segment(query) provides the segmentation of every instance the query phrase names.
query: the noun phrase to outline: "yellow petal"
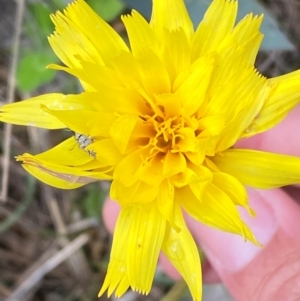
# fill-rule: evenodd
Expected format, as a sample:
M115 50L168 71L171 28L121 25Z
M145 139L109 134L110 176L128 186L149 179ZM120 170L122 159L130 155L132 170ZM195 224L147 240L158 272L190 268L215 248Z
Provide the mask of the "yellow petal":
M55 164L68 166L78 166L83 165L95 159L92 157L80 147L74 136L70 138L50 149L46 151L35 156L37 158L44 161L49 161Z
M170 89L170 83L167 72L164 68L162 62L158 58L153 52L147 53L143 53L143 58L138 60L131 53L127 53L123 52L114 61L114 66L115 70L114 75L115 78L121 82L120 86L134 90L138 93L140 97L139 100L142 100L138 106L144 114L149 114L149 108L148 103L154 112L158 112L157 106L153 100L153 92L157 91L161 91L163 89ZM153 81L153 75L156 79L158 75L160 77L155 81ZM153 57L154 62L150 63L151 57ZM140 70L144 68L144 67L150 70ZM159 84L159 80L161 80L163 85ZM157 75L157 72L162 72L162 74ZM149 89L149 95L147 92L145 89ZM132 105L134 105L135 99L133 99ZM144 86L143 81L147 81ZM112 82L113 86L117 84ZM159 69L161 66L162 70ZM156 66L154 64L155 62Z
M203 193L203 197L205 200L201 205L199 209L201 210L202 218L197 220L203 223L217 229L227 232L240 235L246 240L248 240L257 245L261 245L254 236L251 230L242 220L238 213L237 209L234 205L232 200L220 189L216 186L212 184L208 184L205 188L205 192Z
M130 186L134 184L139 178L139 169L143 162L142 158L143 154L143 150L139 149L138 150L131 153L125 156L119 163L116 168L114 172L114 179L118 180L119 181L125 186Z
M159 53L159 47L154 33L152 29L147 22L138 12L133 10L131 15L122 16L122 20L126 28L126 29L130 43L132 53L136 57L143 55L143 51L151 49L155 53Z
M237 11L237 1L214 0L206 12L202 21L199 25L193 37L192 44L192 59L193 61L204 54L213 52L218 48L224 38L231 33L235 22Z
M178 134L178 141L176 144L176 148L177 146L180 151L181 152L194 152L198 151L198 142L195 136L195 134L193 130L191 128L187 127L181 127L176 133L177 136Z
M177 230L179 230L178 226L175 225L174 216L174 186L168 180L164 180L161 184L159 190L159 192L157 198L158 209L159 209L161 215L170 223L172 227L177 228Z
M163 94L155 95L155 99L158 106L162 106L164 109L165 119L173 118L174 117L178 117L182 112L181 103L178 97L174 94L170 93L165 93L167 94Z
M224 50L224 52L217 58L216 63L217 68L215 68L212 74L208 93L210 101L204 109L203 116L211 116L224 115L228 121L232 120L243 110L251 110L250 117L255 118L253 111L261 109L265 99L260 100L259 96L264 96L264 89L268 84L266 79L256 72L253 66L249 66L243 56L244 52L233 47Z
M194 301L201 301L202 291L202 284L201 269L199 253L195 243L190 233L185 224L179 205L176 202L175 206L176 225L177 223L181 231L177 231L168 224L166 224L166 232L162 247L162 250L169 260L179 272L187 283L192 295Z
M198 179L196 173L195 173L189 169L188 168L185 172L179 173L171 177L170 176L170 181L174 187L183 187L190 183L197 182Z
M204 172L200 174L200 176L194 171L189 168L187 168L184 172L180 173L177 174L171 177L170 176L170 181L173 186L179 188L183 187L192 183L196 183L202 181L204 181L205 178L208 177L209 173L208 169L202 166L199 166L199 170L200 169Z
M175 96L182 100L182 105L184 109L187 116L191 116L203 105L207 91L208 84L209 84L214 64L214 60L210 57L203 57L198 60L194 62L192 66L183 72L179 74L174 83L173 88Z
M151 288L159 254L165 233L165 228L166 222L154 204L150 212L144 209L136 206L130 207L130 215L132 215L132 222L130 231L128 235L127 266L129 278L132 289L144 294L148 294ZM124 232L123 235L127 235Z
M37 161L43 162L47 162L57 166L61 165L62 166L75 167L81 170L95 170L103 167L107 167L107 162L104 164L95 159L90 154L87 150L82 148L77 140L73 136L52 148L44 152L34 156Z
M130 282L128 277L127 275L123 277L120 282L118 286L115 291L115 295L118 299L119 298L127 291L130 286Z
M224 129L225 127L226 120L224 115L219 115L213 116L215 115L210 115L199 120L198 125L198 129L202 131L205 131L205 133L213 136L219 135ZM201 137L204 137L206 135L201 135Z
M194 164L198 166L199 166L203 163L204 157L205 159L207 141L202 139L198 139L196 149L198 150L195 152L188 152L185 154L188 159Z
M158 186L149 185L141 181L138 181L129 187L125 186L120 182L118 180L114 180L111 185L110 193L111 199L116 200L123 206L130 204L144 204L149 203L155 200L158 194L159 188Z
M163 156L159 154L158 154L153 158L149 160L148 160L146 156L144 156L144 159L141 164L140 169L136 170L136 174L138 174L138 177L145 183L149 185L155 186L159 186L159 185L162 181L164 177L163 176Z
M51 69L64 71L72 75L77 77L80 81L85 91L92 92L98 92L102 91L104 85L107 88L114 88L114 85L121 86L122 84L118 79L113 69L109 68L105 66L101 66L95 63L91 62L84 61L81 57L76 57L76 61L79 65L75 67L68 67L55 64L51 64L46 67Z
M268 98L270 91L266 79L259 76L255 77L248 83L248 87L252 87L248 90L245 85L243 93L240 93L240 99L244 104L239 108L237 104L236 111L240 109L239 113L233 118L228 123L225 129L221 135L216 146L216 152L220 152L234 145L238 139L242 136L244 131L248 128L252 121L257 115L261 109L265 100Z
M75 2L73 2L65 12L66 17L73 21L78 27L81 31L92 43L100 54L104 62L109 65L109 62L121 51L128 51L128 48L122 37L106 22L83 0L78 0ZM101 39L99 39L99 34L101 34Z
M99 293L100 297L107 288L109 297L115 289L118 297L123 294L130 284L133 290L148 294L151 287L161 245L164 237L165 229L165 221L160 215L154 203L148 211L143 208L134 206L126 206L122 208L116 224L113 241L110 261L107 274L103 285Z
M129 285L129 280L127 270L127 253L129 242L128 237L130 232L133 219L133 215L131 213L131 207L127 206L122 208L117 220L114 232L114 236L113 239L109 265L105 280L98 295L100 297L108 288L108 297L112 294L115 289L117 289L119 295L127 289ZM120 288L117 287L120 286Z
M190 66L190 47L189 42L182 28L178 28L177 30L171 31L165 30L161 48L161 58L169 74L172 83L178 75L185 70Z
M163 0L165 1L157 0L153 0L152 14L150 23L156 35L157 39L161 41L164 35L164 30L166 29L170 31L173 31L179 28L183 29L189 40L194 32L193 25L186 8L183 0Z
M80 66L73 67L69 67L63 66L56 64L50 64L45 67L48 69L50 69L62 71L66 72L78 78L81 84L85 91L94 92L98 91L97 90L97 83L99 82L99 78L95 76L95 70L97 67L97 72L103 66L99 66L93 63L90 63L84 62L80 59L78 59L78 65Z
M224 192L228 195L235 205L239 205L245 207L251 215L255 215L254 214L253 210L249 207L248 201L248 197L247 192L244 185L237 179L236 178L225 173L213 173L213 184L218 187Z
M48 38L49 43L55 53L63 63L67 66L71 68L80 68L80 63L79 59L99 65L105 65L100 55L97 50L91 42L76 26L71 20L66 18L62 12L58 12L54 15L51 15L51 19L55 26L56 31L51 35Z
M204 224L220 230L240 235L256 244L257 242L250 230L241 219L237 210L232 200L220 188L210 183L205 186L205 187L202 193L202 199L198 199L189 187L185 187L176 191L176 198L187 212L190 215L200 222Z
M231 33L231 37L240 44L245 47L248 59L249 64L253 65L255 61L257 53L259 49L263 36L260 32L259 29L263 20L263 15L259 16L254 16L251 14L249 14L241 20L234 28Z
M49 109L70 110L82 110L89 109L92 107L84 101L84 97L81 95L67 95L54 93L52 94L47 94L35 97L25 100L11 104L4 105L1 109L0 118L1 121L15 124L20 125L33 126L50 129L56 129L68 127L64 123L54 116L48 113L41 109L41 105L46 105Z
M300 101L300 91L299 87L300 77L300 70L289 73L288 74L270 79L269 82L273 87L273 89L269 97L265 102L264 105L253 121L246 130L242 137L250 137L258 133L263 132L273 127L283 120L286 116Z
M130 88L121 87L114 84L108 86L109 82L98 84L99 96L100 100L96 108L99 112L103 112L103 110L113 112L111 113L117 112L123 114L127 114L146 115L150 109L146 105L144 98L134 89Z
M114 166L115 165L122 159L122 156L115 145L111 139L102 139L99 141L97 141L91 144L84 149L89 150L96 154L96 159L104 165Z
M152 97L156 94L171 93L171 84L169 75L163 63L157 55L152 51L148 49L145 49L142 56L137 60L139 69L139 73L142 85L149 96Z
M123 81L123 86L127 88L130 87L130 88L138 90L140 93L141 87L141 85L139 73L139 68L137 60L138 59L131 54L133 53L122 52L118 57L114 59L114 63L115 73L116 79L121 81L122 83Z
M134 115L124 115L117 118L112 125L109 132L113 141L118 149L121 153L125 153L128 144L133 130L136 124L138 117Z
M53 49L59 57L67 66L72 67L78 66L76 56L79 56L85 60L98 63L100 65L104 64L109 65L111 60L121 51L128 51L128 48L120 36L102 19L82 0L78 0L69 5L63 14L59 13L52 15L52 19L56 26L56 32L48 39ZM101 35L101 39L99 39L99 35Z
M102 114L94 111L80 110L52 110L45 106L46 105L41 105L41 108L46 112L54 116L58 119L65 123L68 128L75 132L93 137L96 136L105 137L110 136L108 132L111 126L113 119L114 119L112 115L103 114L103 118L101 120Z
M295 157L264 152L260 151L239 149L230 149L210 159L216 164L220 170L233 176L246 185L258 188L266 189L279 187L292 184L300 183L300 158Z
M53 172L43 170L39 167L31 165L26 164L22 164L22 167L30 174L44 183L57 188L62 189L75 189L92 182L94 182L97 180L90 181L80 182L81 180L77 177L75 177L71 175L62 175L59 177Z
M169 151L168 152L165 157L165 159L163 163L163 174L165 177L169 177L181 172L183 172L186 168L186 160L183 154L179 153L173 153Z
M48 154L52 152L50 151L46 152L39 157L39 155L35 156L26 153L17 157L17 161L22 161L23 167L36 177L41 180L52 186L65 189L75 188L71 185L75 185L77 187L93 182L100 179L105 180L111 179L111 176L104 171L99 171L98 169L92 170L86 170L86 165L74 166L69 166L61 164L56 163L54 158L46 160L42 159ZM56 181L51 182L54 176ZM68 185L65 183L69 181Z
M132 54L125 53L125 52L120 55L114 60L115 74L114 76L122 82L121 86L135 90L144 100L144 104L149 103L154 112L158 111L154 102L153 99L156 94L165 93L170 93L171 87L169 75L164 65L158 56L152 50L146 49L140 54L139 58L135 58ZM154 77L157 80L153 80Z

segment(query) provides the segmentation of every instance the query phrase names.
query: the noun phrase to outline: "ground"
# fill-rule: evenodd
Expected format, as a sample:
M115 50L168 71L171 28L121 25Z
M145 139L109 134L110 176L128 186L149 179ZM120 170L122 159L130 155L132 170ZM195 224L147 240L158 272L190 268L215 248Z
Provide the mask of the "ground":
M12 132L1 124L0 129L1 162L0 223L0 300L11 301L90 301L97 300L97 293L105 275L108 262L111 239L102 222L101 208L109 187L109 183L99 183L74 191L64 191L48 187L31 178L14 159L15 155L26 152L40 152L73 134L67 131L56 131L50 132L31 128L13 127ZM68 82L62 88L66 91L78 92L80 88L76 82L71 81L60 74L55 76L54 80L29 92L22 91L15 86L14 64L18 62L18 53L23 56L22 50L31 43L22 26L30 19L29 4L48 0L32 1L18 0L14 1L0 0L0 105L49 91L61 91L61 82ZM300 68L300 2L296 0L264 0L264 4L277 19L281 27L295 47L291 51L277 50L260 52L257 61L257 68L264 74L270 77L275 76ZM178 300L189 300L189 296L181 282L175 283L158 270L153 288L149 296L141 296L129 291L121 300ZM204 301L231 300L221 286L206 288ZM114 21L113 24L117 30L122 31L123 27L119 21ZM19 41L15 42L14 37L20 29L21 35ZM105 296L99 300L107 300Z

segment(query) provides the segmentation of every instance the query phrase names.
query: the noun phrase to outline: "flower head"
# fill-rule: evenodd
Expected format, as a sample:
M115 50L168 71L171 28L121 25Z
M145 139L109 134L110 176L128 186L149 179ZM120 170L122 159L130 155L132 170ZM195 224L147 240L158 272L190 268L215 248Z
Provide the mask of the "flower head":
M100 295L107 289L109 295L115 292L119 297L129 288L146 294L150 291L159 254L162 250L187 282L194 300L201 300L201 269L197 247L183 219L182 210L206 225L243 236L247 240L258 243L240 217L236 206L243 206L253 215L247 201L246 185L259 188L272 188L300 182L300 158L232 147L239 139L252 136L265 131L278 124L299 101L300 93L299 83L300 71L270 79L263 77L253 66L262 38L259 28L263 18L250 14L235 25L237 1L213 0L198 28L194 29L183 0L153 0L153 13L149 24L137 11L122 17L129 38L130 46L82 0L76 0L63 13L59 12L51 17L57 29L49 39L50 44L65 66L50 64L49 68L66 71L79 79L85 91L78 95L47 94L1 107L0 121L52 129L69 128L76 134L50 150L37 155L24 154L17 157L27 171L46 183L60 188L71 189L99 180L111 180L111 198L117 201L122 207L116 226L108 271Z

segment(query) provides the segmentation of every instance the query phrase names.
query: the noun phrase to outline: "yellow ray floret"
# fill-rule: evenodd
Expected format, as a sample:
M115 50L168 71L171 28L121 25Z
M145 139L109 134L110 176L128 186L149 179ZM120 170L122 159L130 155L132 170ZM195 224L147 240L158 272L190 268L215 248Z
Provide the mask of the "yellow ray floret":
M263 36L259 29L263 16L248 15L236 24L238 1L224 0L213 0L199 26L194 29L183 0L153 0L153 10L149 24L136 10L122 18L129 40L129 45L82 0L78 0L51 17L55 25L55 32L49 38L50 45L64 64L47 67L66 72L78 78L84 90L80 95L47 94L4 106L0 110L0 120L8 123L52 129L66 128L71 137L51 149L38 155L24 154L17 157L27 171L47 184L64 189L76 188L95 181L111 180L110 196L122 206L116 226L108 271L99 295L105 292L121 297L129 288L144 294L150 292L160 251L164 253L186 281L194 301L200 301L202 292L200 259L196 244L184 221L183 211L205 225L240 236L248 243L260 244L241 218L237 207L244 207L253 218L256 214L249 205L245 186L268 189L300 182L300 158L251 150L234 149L234 145L242 138L253 136L274 127L300 102L300 70L267 80L253 66Z

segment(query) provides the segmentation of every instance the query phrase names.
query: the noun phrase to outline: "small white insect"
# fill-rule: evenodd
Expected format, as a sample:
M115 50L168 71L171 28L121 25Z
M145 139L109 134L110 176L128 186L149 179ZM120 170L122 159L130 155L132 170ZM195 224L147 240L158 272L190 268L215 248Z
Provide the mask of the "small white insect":
M93 151L85 148L88 146L93 143L93 139L90 137L89 137L86 135L78 133L75 132L75 139L78 143L80 148L86 151L90 155L95 158L96 157L96 153Z

